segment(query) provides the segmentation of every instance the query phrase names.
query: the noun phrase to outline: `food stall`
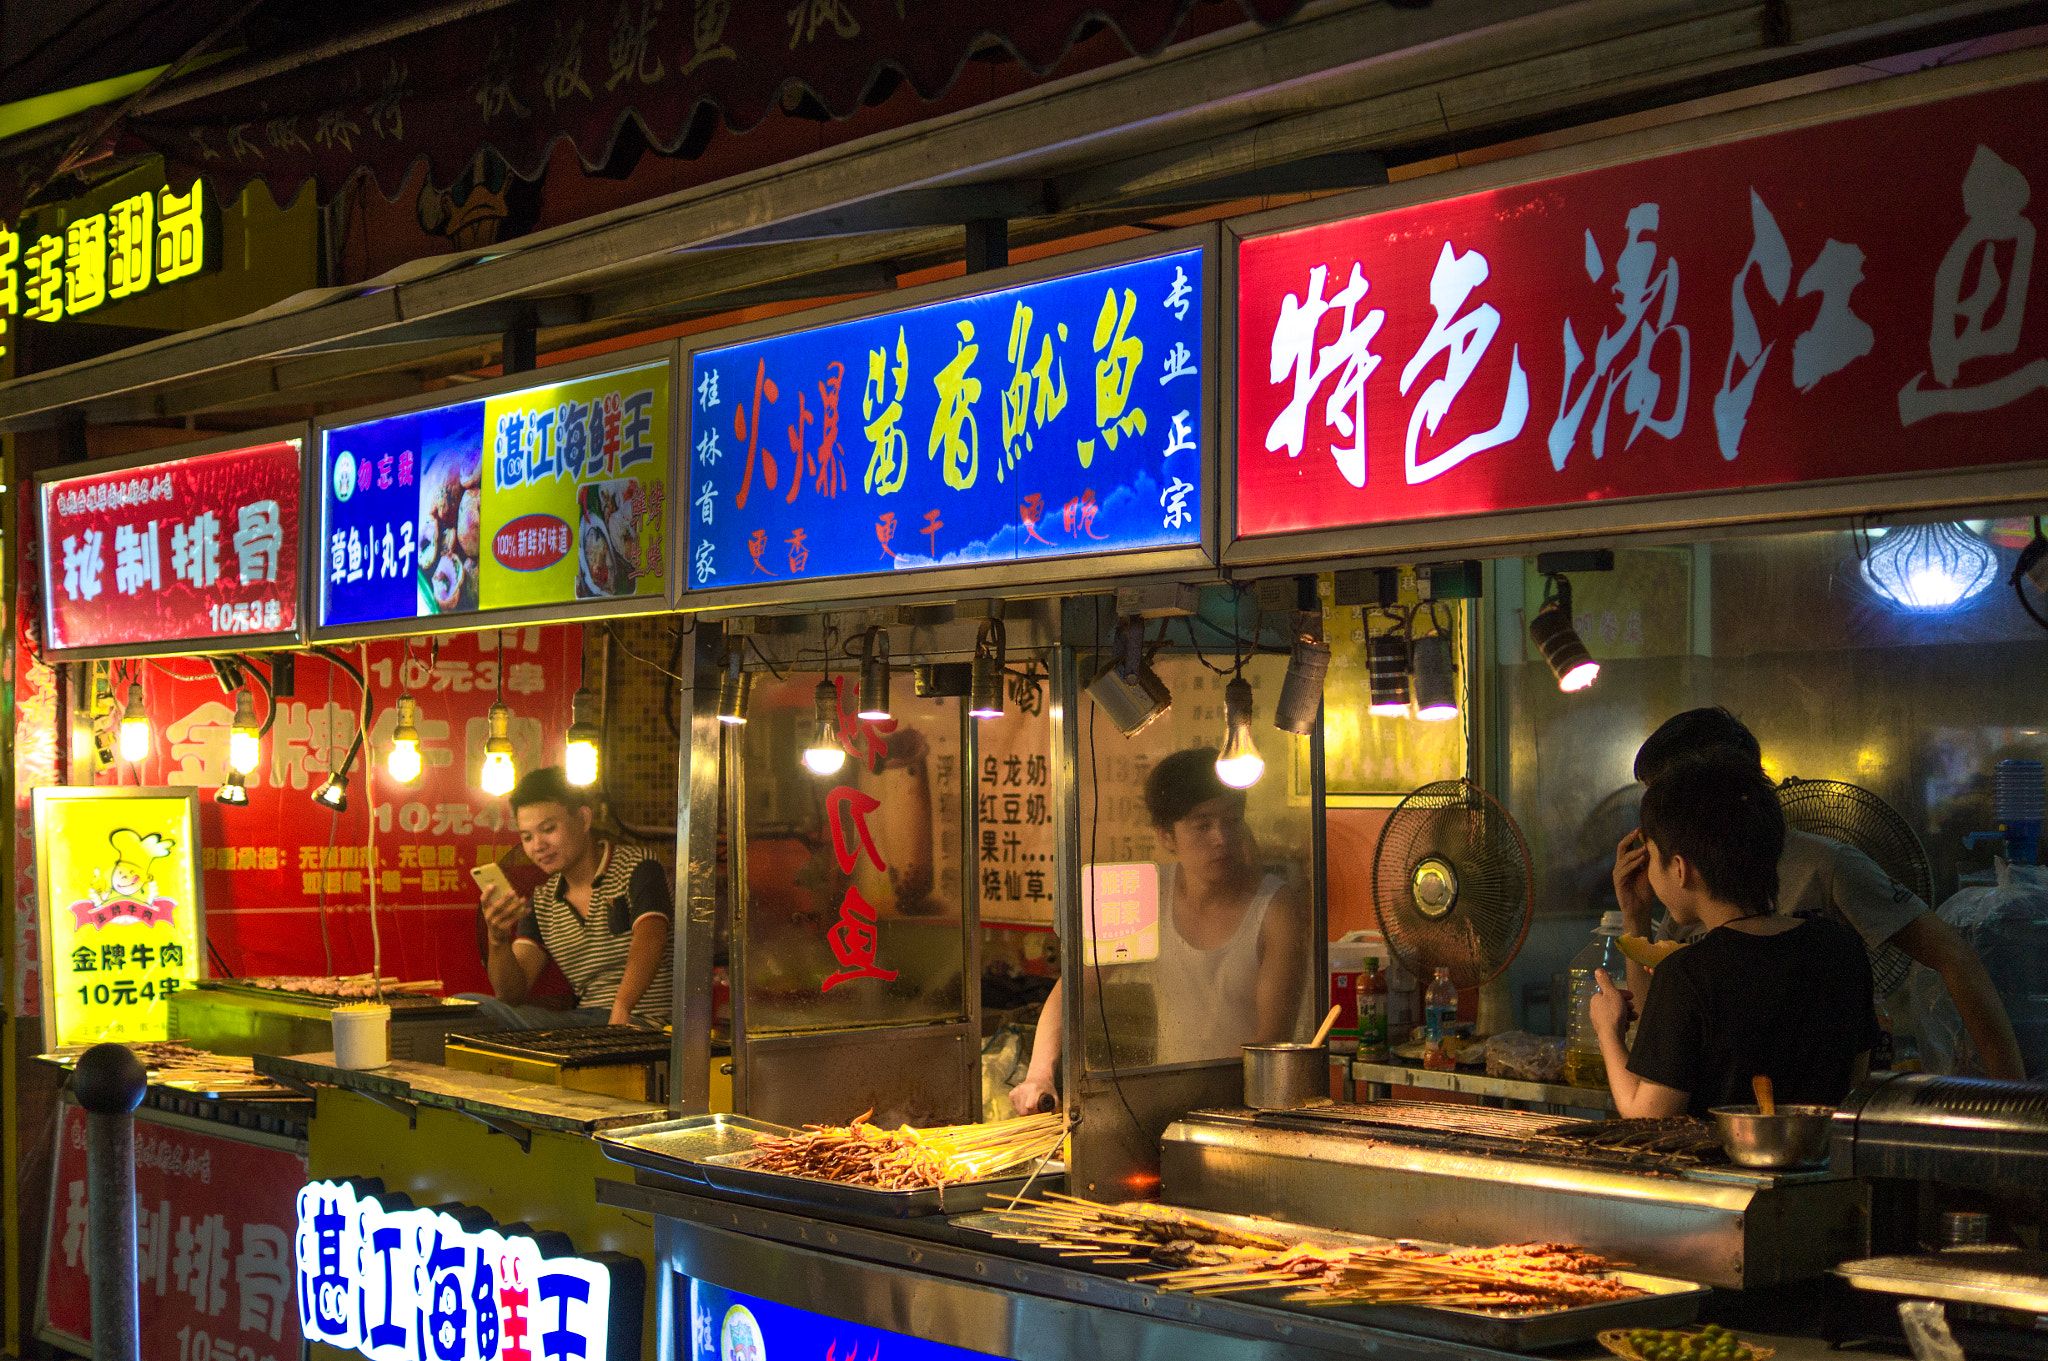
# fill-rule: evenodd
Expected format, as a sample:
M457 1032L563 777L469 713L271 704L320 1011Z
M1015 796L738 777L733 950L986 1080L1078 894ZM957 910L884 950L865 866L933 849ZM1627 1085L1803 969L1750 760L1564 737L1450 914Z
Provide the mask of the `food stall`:
M1447 968L1482 1030L1565 1029L1556 967L1585 941L1629 807L1605 797L1658 717L1733 689L1752 705L1774 777L1898 779L1932 687L1992 756L2038 742L2039 584L2017 568L2048 484L2026 417L2040 405L2042 341L2017 310L2033 228L2014 219L2040 158L2010 135L2042 112L2038 62L2019 58L1773 104L1226 222L1219 243L1221 349L1193 351L1218 385L1192 426L1216 454L1217 569L1098 558L1003 586L948 572L938 537L955 504L934 493L929 549L904 562L887 535L905 515L835 515L835 548L887 557L893 575L799 588L752 583L804 575L802 523L745 512L776 474L745 438L811 377L782 354L868 322L828 363L861 374L868 493L897 466L959 490L963 450L933 421L928 465L892 433L911 374L965 377L988 323L940 313L953 333L932 357L899 341L895 315L1094 265L1085 255L701 341L692 432L708 493L689 520L698 626L681 963L707 981L720 822L732 835L735 1109L613 1132L602 1141L633 1176L600 1185L603 1202L656 1216L663 1355L707 1357L809 1336L934 1354L1475 1354L1659 1342L1630 1333L1704 1318L1743 1330L1727 1354L1893 1335L1870 1288L1945 1296L1987 1346L2017 1347L2047 1301L2025 1250L1989 1259L1938 1251L1947 1214L1989 1214L2002 1249L2038 1230L2017 1190L2041 1154L2040 1089L1886 1071L1842 1109L1826 1167L1734 1168L1696 1128L1390 1099L1405 1070L1370 1060L1351 1069L1366 1098L1250 1112L1237 1053L1189 1053L1156 955L1162 853L1137 794L1149 768L1193 743L1229 747L1248 680L1265 769L1244 810L1276 902L1298 890L1312 938L1301 950L1303 1039L1326 1002L1324 949L1341 927L1372 926L1404 964ZM1016 660L1019 614L1044 657L1064 1049L1064 1158L900 1183L913 1143L857 1121L959 1125L952 964L879 997L909 1015L792 996L791 975L889 985L909 976L911 934L877 908L895 846L875 831L895 732L861 726L830 679L802 704L820 670L868 676L882 636L939 697L968 623L985 673ZM755 822L808 818L808 897L756 922ZM1887 691L1851 656L1828 659L1828 690L1771 709L1792 637L1830 627L1834 649L1886 647ZM1556 1080L1470 1078L1474 1095L1602 1112L1606 1095ZM1410 651L1397 715L1360 713L1390 619ZM1010 322L1004 435L1025 430L1037 347ZM857 780L790 795L802 742ZM1894 706L1880 734L1826 761L1867 697ZM1409 864L1397 836L1450 819L1469 835ZM932 787L980 856L987 805ZM1047 526L1021 477L1005 528L1017 540ZM1097 366L1097 420L1120 415L1117 361ZM1814 185L1878 180L1923 207ZM1970 874L1946 845L1924 899ZM944 714L958 741L971 771L978 726ZM776 1061L804 1054L808 1079L792 1094ZM958 886L964 914L985 880L947 865ZM680 1026L678 1045L705 1045L708 1012ZM1903 658L1950 630L1968 647ZM756 739L769 693L780 742ZM1115 289L1095 349L1118 334ZM998 608L1011 648L991 666ZM1460 718L1425 735L1422 709ZM882 1184L846 1184L865 1158Z

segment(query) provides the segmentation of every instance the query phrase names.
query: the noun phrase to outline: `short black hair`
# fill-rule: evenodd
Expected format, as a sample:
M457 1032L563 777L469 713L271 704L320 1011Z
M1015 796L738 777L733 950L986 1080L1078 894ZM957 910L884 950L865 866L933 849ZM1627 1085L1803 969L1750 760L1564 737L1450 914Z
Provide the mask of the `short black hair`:
M1779 884L1777 866L1786 841L1786 822L1774 787L1755 760L1724 748L1674 761L1651 782L1641 805L1641 829L1665 860L1681 855L1700 875L1707 893L1751 916L1769 914L1776 902Z
M546 803L557 803L569 809L594 808L594 798L590 790L569 784L561 766L550 766L532 770L520 779L509 797L510 806L515 815L524 807Z
M1168 831L1198 805L1220 797L1232 800L1238 813L1242 814L1246 797L1243 791L1230 788L1216 775L1217 748L1206 747L1175 751L1154 767L1146 779L1145 802L1153 827Z
M1681 758L1721 751L1744 757L1761 768L1761 746L1751 731L1728 708L1716 706L1691 709L1666 720L1639 748L1632 767L1636 780L1652 783L1665 769Z

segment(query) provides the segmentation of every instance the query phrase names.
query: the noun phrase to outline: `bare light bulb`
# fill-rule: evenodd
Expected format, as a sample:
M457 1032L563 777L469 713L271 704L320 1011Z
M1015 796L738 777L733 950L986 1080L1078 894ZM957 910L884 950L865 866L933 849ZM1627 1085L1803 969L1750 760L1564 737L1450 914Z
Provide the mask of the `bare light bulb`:
M260 760L260 742L253 706L253 696L244 688L237 695L235 712L230 732L229 765L234 772L244 776L254 772Z
M565 779L573 786L588 787L596 783L599 773L599 729L588 720L588 710L595 702L595 696L586 688L579 688L573 700L574 721L566 736L564 764Z
M401 693L397 701L398 717L393 733L391 750L387 759L387 772L391 778L401 783L410 784L419 779L424 766L419 746L419 735L416 725L416 700L408 693Z
M487 741L480 776L480 789L496 798L510 794L516 783L517 775L512 744L509 737L510 708L500 701L493 704L488 711L491 735Z
M813 775L824 777L836 774L844 767L846 753L842 745L838 713L838 694L829 677L820 681L814 692L814 709L816 725L811 743L802 754L802 762Z
M149 720L144 709L140 682L130 685L128 696L119 728L119 752L122 759L134 763L144 760L149 754L151 735Z
M1252 693L1250 685L1241 676L1233 679L1226 687L1225 694L1228 727L1225 747L1215 763L1217 778L1229 788L1246 789L1257 783L1265 772L1265 763L1257 748L1252 731Z

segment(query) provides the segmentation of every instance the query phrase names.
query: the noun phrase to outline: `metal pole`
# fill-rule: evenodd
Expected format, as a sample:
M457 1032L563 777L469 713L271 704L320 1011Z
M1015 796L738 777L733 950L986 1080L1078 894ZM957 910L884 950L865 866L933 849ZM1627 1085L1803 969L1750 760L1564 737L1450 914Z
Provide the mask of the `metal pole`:
M88 1114L88 1220L93 1361L139 1361L139 1335L134 1125L133 1113L147 1088L144 1064L123 1044L106 1043L93 1046L80 1058L73 1080L74 1093Z

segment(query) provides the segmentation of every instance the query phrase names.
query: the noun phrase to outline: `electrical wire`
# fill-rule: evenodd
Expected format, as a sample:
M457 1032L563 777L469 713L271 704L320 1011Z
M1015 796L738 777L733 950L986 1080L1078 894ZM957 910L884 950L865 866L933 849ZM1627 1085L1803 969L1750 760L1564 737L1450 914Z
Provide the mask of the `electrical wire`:
M681 683L689 683L688 678L682 676L673 670L649 659L640 656L627 646L619 636L615 624L605 623L605 630L622 652L634 660ZM677 638L679 649L681 637L687 636L688 630L678 631Z
M2027 597L2025 587L2028 574L2044 557L2048 557L2048 536L2043 535L2043 517L2036 515L2033 520L2034 537L2022 550L2012 573L2011 583L2023 609L2034 622L2044 629L2048 629L2048 617L2037 611Z
M1101 797L1095 731L1095 722L1099 706L1091 703L1089 707L1088 734L1091 799L1088 861L1085 870L1090 880L1090 891L1085 894L1089 913L1087 937L1095 937L1097 922L1095 897L1092 886L1098 852ZM1115 1051L1115 1042L1109 1026L1101 966L1094 969L1099 1021L1105 1038L1105 1054L1112 1085L1136 1132L1142 1135L1144 1126L1135 1113L1122 1089ZM1094 608L1096 612L1095 634L1101 636L1101 596L1096 596ZM1082 1047L1082 1067L1086 1067L1085 1042Z
M783 681L788 678L785 673L777 669L775 665L760 648L752 636L748 635L745 639L747 646L778 681Z

